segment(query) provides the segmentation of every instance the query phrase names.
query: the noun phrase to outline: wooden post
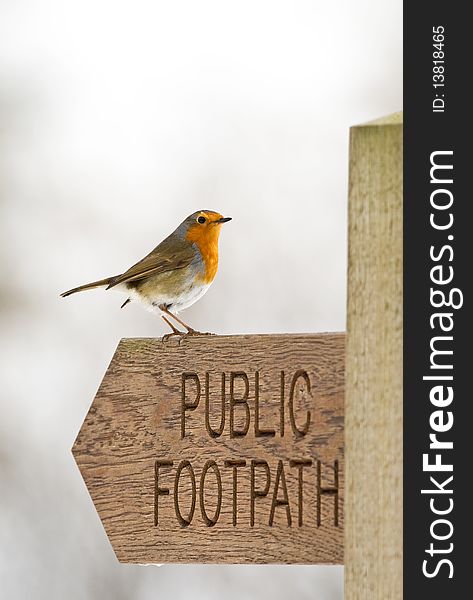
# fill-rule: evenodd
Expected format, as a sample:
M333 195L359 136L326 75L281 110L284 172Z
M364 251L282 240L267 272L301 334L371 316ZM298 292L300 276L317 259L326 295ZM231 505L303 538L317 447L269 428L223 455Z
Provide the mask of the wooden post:
M402 251L403 234L402 203L402 112L388 117L352 128L350 138L348 313L347 337L346 418L345 442L346 458L345 550L345 599L350 600L401 600L403 578L402 567L403 514L402 459L402 396L403 290Z

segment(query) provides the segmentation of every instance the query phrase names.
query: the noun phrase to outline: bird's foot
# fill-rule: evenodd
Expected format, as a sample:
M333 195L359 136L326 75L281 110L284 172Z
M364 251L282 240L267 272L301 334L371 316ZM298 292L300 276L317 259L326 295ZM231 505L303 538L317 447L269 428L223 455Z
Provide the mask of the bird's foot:
M163 343L167 342L170 338L176 337L179 338L179 343L182 338L185 337L186 333L179 330L165 317L162 315L163 320L168 324L172 331L169 333L163 335L162 339Z
M203 336L216 335L210 332L201 332L192 328L188 328L188 330L185 335L188 336Z
M161 339L162 339L163 344L174 338L177 339L177 340L180 345L180 341L185 337L186 337L187 333L183 332L169 332L171 333L164 334Z
M167 341L171 337L175 336L179 336L181 339L188 336L199 336L216 335L209 332L201 332L192 328L167 310L164 306L160 306L160 310L166 310L169 315L179 323L185 327L187 331L183 332L177 329L175 326L165 315L160 315L172 330L172 333L165 334L163 337L163 341Z
M176 339L179 346L183 339L193 336L211 336L216 334L208 332L201 332L193 329L189 331L183 332L177 330L163 335L162 340L163 343L167 343L171 339Z

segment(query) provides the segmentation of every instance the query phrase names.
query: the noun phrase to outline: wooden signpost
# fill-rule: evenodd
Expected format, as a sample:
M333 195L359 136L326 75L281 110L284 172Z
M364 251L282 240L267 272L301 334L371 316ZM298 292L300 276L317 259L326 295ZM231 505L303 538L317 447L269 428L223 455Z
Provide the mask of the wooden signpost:
M119 561L145 563L180 562L275 563L343 563L343 492L344 486L343 421L345 338L343 334L305 335L206 336L163 342L158 339L126 339L121 341L75 443L73 453Z
M218 336L190 337L182 340L122 339L72 449L73 453L118 559L123 562L306 563L345 563L345 598L349 600L400 600L402 596L402 113L351 129L350 160L348 310L345 369L345 334Z
M347 347L345 412L346 499L345 558L345 600L401 600L403 591L402 551L403 515L402 467L403 459L402 388L403 384L402 361L403 333L403 182L402 159L403 123L402 112L351 129L350 139L349 239Z

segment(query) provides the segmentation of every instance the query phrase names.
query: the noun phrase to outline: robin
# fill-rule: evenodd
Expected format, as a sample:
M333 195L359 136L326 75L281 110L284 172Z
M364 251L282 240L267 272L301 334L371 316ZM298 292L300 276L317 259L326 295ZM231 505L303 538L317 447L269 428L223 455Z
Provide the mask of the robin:
M121 274L85 284L62 293L60 297L66 297L77 292L95 288L116 289L127 293L128 297L121 308L133 300L143 303L148 309L160 315L173 331L165 337L175 335L193 335L199 333L177 317L178 313L192 305L204 295L215 278L218 267L218 241L222 223L230 221L232 217L224 217L219 213L208 210L201 210L190 215L165 239L145 257ZM182 325L187 331L182 333L170 319Z

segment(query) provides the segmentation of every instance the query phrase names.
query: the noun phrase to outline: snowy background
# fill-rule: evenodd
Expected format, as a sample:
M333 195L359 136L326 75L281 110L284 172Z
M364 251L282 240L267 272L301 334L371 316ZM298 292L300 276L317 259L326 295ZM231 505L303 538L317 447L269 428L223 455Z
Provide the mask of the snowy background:
M120 311L121 295L99 291L62 300L58 293L80 283L123 271L165 237L189 213L205 207L234 217L222 230L220 272L210 292L184 315L195 328L223 333L345 330L348 127L402 108L402 3L395 0L311 1L111 0L0 0L0 366L1 371L0 456L0 596L5 599L134 600L192 598L334 600L343 598L343 567L179 566L143 567L118 564L69 450L120 337L160 335L166 330L160 321L134 304Z

